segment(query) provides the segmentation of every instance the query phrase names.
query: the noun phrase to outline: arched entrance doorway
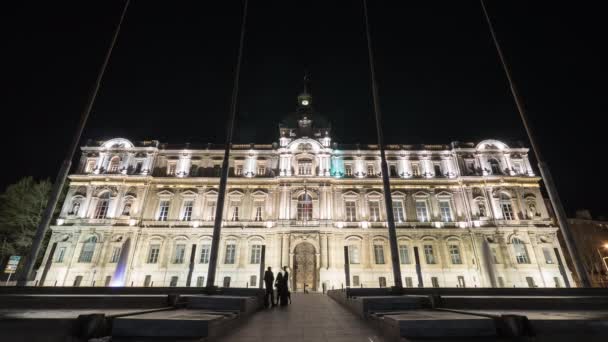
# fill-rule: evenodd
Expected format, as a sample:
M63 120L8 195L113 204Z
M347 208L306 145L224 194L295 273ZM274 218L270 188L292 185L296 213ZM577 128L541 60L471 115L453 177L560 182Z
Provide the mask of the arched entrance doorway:
M316 259L315 248L311 243L306 242L302 242L295 247L293 265L294 265L293 286L293 291L303 291L306 283L306 289L317 291Z

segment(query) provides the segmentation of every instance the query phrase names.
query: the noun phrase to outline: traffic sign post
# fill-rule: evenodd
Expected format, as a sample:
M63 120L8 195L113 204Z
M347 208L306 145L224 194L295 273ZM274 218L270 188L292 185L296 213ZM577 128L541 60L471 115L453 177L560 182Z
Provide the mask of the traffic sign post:
M21 256L16 256L12 255L14 256L10 256L9 261L8 261L5 269L4 272L9 274L6 282L6 286L8 286L11 277L16 271L21 258Z

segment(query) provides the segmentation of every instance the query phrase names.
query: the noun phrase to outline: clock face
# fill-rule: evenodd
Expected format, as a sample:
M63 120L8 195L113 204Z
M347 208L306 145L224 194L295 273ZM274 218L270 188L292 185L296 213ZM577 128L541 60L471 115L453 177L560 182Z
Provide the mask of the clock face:
M302 100L301 103L304 107L305 106L309 105L309 101L307 100Z

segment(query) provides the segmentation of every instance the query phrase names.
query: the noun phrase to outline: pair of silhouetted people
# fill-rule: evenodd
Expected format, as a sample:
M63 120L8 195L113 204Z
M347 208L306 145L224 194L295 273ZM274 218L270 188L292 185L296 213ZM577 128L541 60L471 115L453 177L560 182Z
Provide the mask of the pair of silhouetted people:
M284 306L288 305L288 301L290 301L290 295L288 287L289 275L286 265L283 269L283 273L279 272L277 275L276 280L270 266L265 272L264 279L266 290L264 302L266 307L272 305L273 307L277 305ZM276 302L275 300L273 284L277 291Z

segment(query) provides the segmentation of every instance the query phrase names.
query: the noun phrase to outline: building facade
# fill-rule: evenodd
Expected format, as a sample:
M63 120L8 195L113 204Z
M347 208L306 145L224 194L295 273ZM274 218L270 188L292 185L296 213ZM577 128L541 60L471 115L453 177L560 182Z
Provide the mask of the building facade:
M229 175L219 253L216 285L238 287L259 286L262 249L265 245L265 265L277 270L283 265L291 269L291 290L334 288L345 286L345 246L349 252L350 284L355 287L391 286L393 282L378 146L361 144L349 146L333 143L328 125L314 125L311 96L305 93L298 97L298 107L293 122L280 126L278 143L232 145L229 163ZM121 138L85 144L77 171L69 177L69 190L36 279L42 286L205 286L223 151L223 146L187 144L176 146L150 141L135 143ZM556 235L558 230L542 199L539 181L528 161L528 148L509 146L493 139L474 144L454 142L448 145L386 145L403 285L410 287L559 287L572 282L570 271L562 265L562 250Z
M608 287L608 221L601 218L593 218L588 210L580 210L576 212L576 217L568 219L570 228L579 252L579 257L593 287ZM569 253L565 252L564 255L567 265L573 269L572 259ZM574 280L580 287L580 280L574 272ZM560 241L563 241L563 236L559 234Z

